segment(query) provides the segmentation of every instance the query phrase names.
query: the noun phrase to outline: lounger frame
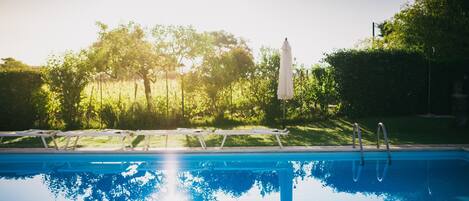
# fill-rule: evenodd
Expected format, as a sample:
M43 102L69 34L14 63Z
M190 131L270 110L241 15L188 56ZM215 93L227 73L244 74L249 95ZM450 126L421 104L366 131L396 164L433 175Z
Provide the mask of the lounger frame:
M45 138L51 138L55 149L58 149L58 146L55 140L55 135L61 131L55 130L47 130L29 129L31 130L17 131L8 131L0 132L0 143L2 143L4 137L40 137L41 140L43 144L44 148L49 148L49 147Z
M280 148L283 148L283 146L280 139L280 136L289 134L289 131L285 129L284 130L272 129L241 129L237 130L217 130L213 133L215 134L224 136L222 142L220 146L220 149L222 149L225 143L228 136L232 136L251 135L274 135L277 141Z
M168 137L171 135L179 135L192 136L196 136L198 139L200 144L203 149L206 149L206 144L204 138L205 135L209 134L209 132L205 130L199 129L177 128L179 129L173 130L138 130L134 132L134 135L137 136L141 135L145 137L145 142L144 149L145 151L149 150L150 144L150 138L153 136L165 136L165 148L167 148L168 144Z
M75 137L75 140L71 149L74 150L76 149L80 137L100 137L104 136L111 137L119 137L121 140L121 150L125 150L126 145L125 142L127 138L129 141L128 143L132 150L133 148L131 141L131 131L125 130L106 129L104 130L80 130L61 132L57 133L56 137L57 136L66 138L66 143L63 149L65 150L69 149L69 145L71 140L71 138Z

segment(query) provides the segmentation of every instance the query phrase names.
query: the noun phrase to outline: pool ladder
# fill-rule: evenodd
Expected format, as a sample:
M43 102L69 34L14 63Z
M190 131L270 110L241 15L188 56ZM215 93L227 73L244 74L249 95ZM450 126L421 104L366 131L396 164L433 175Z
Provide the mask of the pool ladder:
M377 134L377 141L376 146L377 144L377 149L380 149L380 130L383 134L384 140L386 147L386 148L388 155L388 162L389 164L391 160L391 156L389 142L387 134L387 131L385 125L381 122L378 123Z
M382 132L386 146L388 157L388 162L389 164L391 160L391 156L389 142L387 132L385 125L381 122L379 122L376 134L377 136L377 141L376 145L378 150L380 147L380 133ZM364 163L364 151L362 141L362 134L361 129L358 123L354 123L353 126L353 143L352 147L354 148L356 147L355 145L356 137L358 137L359 144L360 148L361 164L362 166Z
M378 159L376 162L376 177L379 182L382 182L387 174L388 168L391 163L391 156L389 142L385 125L383 123L379 122L376 134L377 136L377 141L376 145L378 150L380 147L380 134L382 131L386 147L388 156L387 161L384 166L382 174L379 174L380 165ZM357 169L354 161L353 160L352 167L352 178L354 182L358 182L359 179L361 174L362 168L364 165L364 151L362 141L362 135L361 129L358 123L354 123L353 126L353 148L355 148L355 145L356 137L358 137L360 149L360 167L359 165Z
M353 126L353 143L352 147L355 148L355 140L357 135L358 137L360 149L360 153L361 163L359 164L364 165L364 158L363 147L362 140L361 129L358 123L354 123Z

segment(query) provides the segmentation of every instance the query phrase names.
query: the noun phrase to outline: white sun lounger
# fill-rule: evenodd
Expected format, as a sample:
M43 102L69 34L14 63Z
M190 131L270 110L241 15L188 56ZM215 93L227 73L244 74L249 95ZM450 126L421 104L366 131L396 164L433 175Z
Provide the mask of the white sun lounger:
M49 148L45 139L46 138L52 138L52 140L56 149L58 149L58 147L54 137L59 131L55 130L45 130L29 129L31 130L19 131L1 131L0 134L0 143L1 143L4 137L40 137L44 146L44 148Z
M80 137L99 137L103 136L114 137L120 137L123 151L125 148L125 138L126 138L130 140L131 134L131 132L126 130L104 129L106 130L80 130L61 132L57 133L56 136L66 137L67 139L64 149L67 150L69 145L70 140L72 137L76 137L74 144L72 147L73 151L76 148L78 141ZM131 142L129 142L130 147L133 148Z
M217 135L224 135L220 148L223 148L225 142L227 137L229 136L250 135L274 135L280 147L280 148L284 148L280 140L280 136L283 135L288 135L289 131L285 129L284 130L274 129L248 129L228 130L220 130L222 129L214 131L216 132L213 133Z
M151 136L165 136L166 138L165 147L167 147L168 141L168 136L171 135L177 135L196 136L198 139L200 144L203 149L206 149L206 145L204 139L204 135L210 134L209 133L209 132L202 129L193 129L183 128L179 128L175 130L138 130L134 132L134 135L138 136L139 135L145 136L145 145L144 150L148 150L150 145L150 140Z

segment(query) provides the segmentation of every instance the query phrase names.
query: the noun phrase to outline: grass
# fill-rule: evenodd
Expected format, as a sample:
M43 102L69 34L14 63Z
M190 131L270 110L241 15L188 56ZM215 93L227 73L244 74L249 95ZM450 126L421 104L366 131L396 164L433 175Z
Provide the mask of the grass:
M358 122L361 126L363 130L363 143L369 145L374 145L376 142L376 128L378 122L384 122L387 128L391 144L469 144L469 127L462 128L456 127L452 118L426 118L413 116L407 117L367 118L354 120L342 118L316 121L305 124L291 125L287 127L291 134L281 138L284 145L289 146L306 146L329 145L350 145L352 141L352 126L353 122ZM274 146L278 144L273 136L255 136L236 136L228 137L225 146ZM99 148L116 148L120 146L120 139L116 138L100 137L85 137L80 139L78 147ZM35 147L43 147L39 138L25 137L18 138L5 138L0 145L0 148ZM168 147L200 147L199 142L195 137L177 136L170 136L168 140ZM210 135L206 137L207 146L216 147L221 144L222 136ZM153 137L151 140L151 147L164 147L165 141L165 137ZM134 147L144 147L143 136L132 138L132 143ZM246 125L242 126L232 126L233 129L241 128L264 127L262 126ZM65 145L65 138L61 138L57 139L59 146ZM53 143L49 141L51 147Z

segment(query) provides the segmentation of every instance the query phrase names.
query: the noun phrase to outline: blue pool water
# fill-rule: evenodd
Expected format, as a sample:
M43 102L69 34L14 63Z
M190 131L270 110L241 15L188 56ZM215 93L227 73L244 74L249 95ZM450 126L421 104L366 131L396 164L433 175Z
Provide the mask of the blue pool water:
M469 152L459 151L447 151L445 152L393 152L390 164L385 153L378 152L365 154L364 164L360 166L360 155L356 152L292 153L279 153L267 154L261 153L239 154L63 154L0 154L0 200L16 201L23 200L199 200L280 200L284 201L315 200L469 200Z

